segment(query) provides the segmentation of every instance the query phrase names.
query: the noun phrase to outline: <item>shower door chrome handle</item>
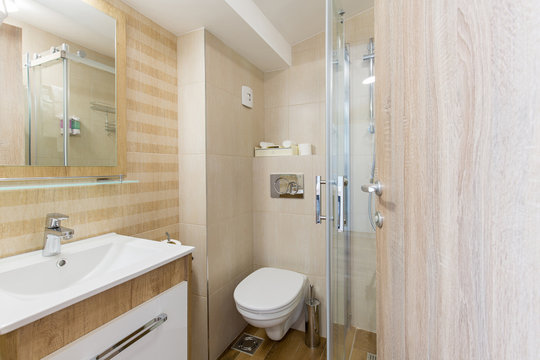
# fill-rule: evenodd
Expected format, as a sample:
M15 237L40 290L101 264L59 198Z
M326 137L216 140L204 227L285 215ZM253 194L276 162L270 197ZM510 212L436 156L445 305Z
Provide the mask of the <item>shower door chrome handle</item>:
M326 220L326 216L322 215L321 214L321 185L326 184L326 181L322 180L321 181L321 176L316 176L316 192L315 197L316 217L316 224L320 224L322 220Z
M343 176L338 176L337 185L337 206L338 210L337 219L338 219L337 226L337 232L343 232L346 224L345 215L345 203L344 205L345 199L345 187L348 183L348 180Z

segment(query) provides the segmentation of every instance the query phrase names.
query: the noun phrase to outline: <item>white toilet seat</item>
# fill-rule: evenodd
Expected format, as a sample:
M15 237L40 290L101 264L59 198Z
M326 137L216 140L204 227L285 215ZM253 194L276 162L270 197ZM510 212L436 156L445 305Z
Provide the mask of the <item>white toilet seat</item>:
M248 276L238 284L234 292L234 298L237 306L247 311L260 314L267 314L278 313L291 307L294 307L304 295L302 290L305 290L306 276L292 271L274 268L261 268Z
M261 268L248 276L237 286L234 292L234 298L237 309L247 322L254 326L264 328L271 339L280 340L290 327L298 318L302 312L305 295L308 281L306 276L292 271L273 268Z

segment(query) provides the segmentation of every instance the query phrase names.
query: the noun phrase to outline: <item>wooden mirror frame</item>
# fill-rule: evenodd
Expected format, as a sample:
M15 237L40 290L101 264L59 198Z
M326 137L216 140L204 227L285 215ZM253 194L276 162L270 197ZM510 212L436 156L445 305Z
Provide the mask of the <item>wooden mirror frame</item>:
M15 166L0 166L0 178L8 179L13 178L45 178L56 177L60 178L67 177L105 177L117 175L126 175L127 151L127 133L126 129L127 125L126 114L126 17L123 12L104 0L83 0L83 1L115 19L116 23L116 32L115 36L116 46L115 62L116 66L116 105L117 125L116 132L117 140L116 144L117 148L117 162L116 166L31 166L27 165Z

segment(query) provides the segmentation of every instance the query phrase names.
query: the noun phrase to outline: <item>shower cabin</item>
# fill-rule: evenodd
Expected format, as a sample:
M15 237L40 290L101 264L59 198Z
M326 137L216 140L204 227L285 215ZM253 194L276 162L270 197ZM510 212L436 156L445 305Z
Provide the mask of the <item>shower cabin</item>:
M31 54L26 52L23 61L24 73L23 78L26 92L25 127L25 164L43 166L114 166L116 162L115 60L102 55L102 62L89 58L84 50L71 51L67 43L56 46L52 46L47 50ZM68 124L66 132L64 124Z
M327 263L327 300L326 309L328 329L327 359L337 360L348 359L358 329L371 333L376 333L376 286L375 282L376 256L375 232L383 223L383 218L374 209L374 199L383 189L378 185L375 164L374 68L375 64L375 43L373 37L373 28L362 32L359 25L373 24L373 13L371 9L347 19L347 11L338 0L326 0L326 132L327 154L325 179L316 177L317 205L324 196L327 200L325 210L318 207L316 223L326 219ZM375 358L374 352L367 354L369 360Z

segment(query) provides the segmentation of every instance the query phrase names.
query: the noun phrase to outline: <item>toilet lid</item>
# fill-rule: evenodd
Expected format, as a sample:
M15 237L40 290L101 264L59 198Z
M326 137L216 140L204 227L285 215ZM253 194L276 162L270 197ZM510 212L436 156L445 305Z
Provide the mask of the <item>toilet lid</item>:
M303 296L303 289L306 278L304 275L292 271L273 268L261 268L248 276L238 284L234 292L234 299L239 306L252 311L265 312L275 311L287 306L296 300L299 296Z

